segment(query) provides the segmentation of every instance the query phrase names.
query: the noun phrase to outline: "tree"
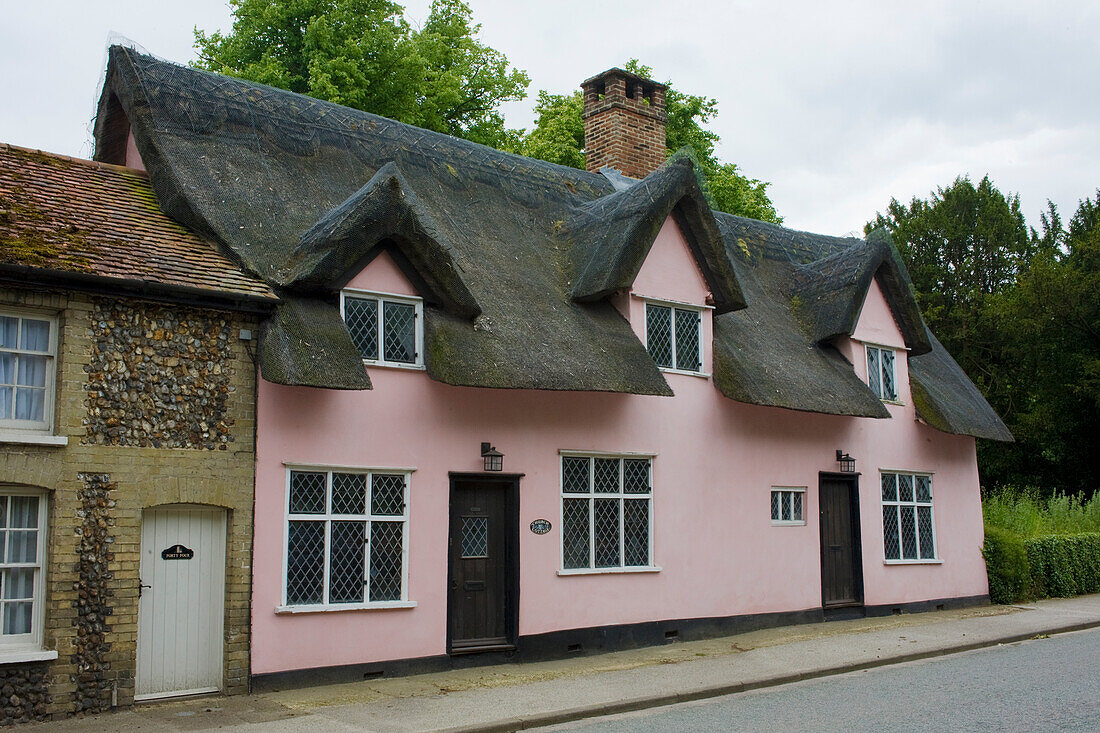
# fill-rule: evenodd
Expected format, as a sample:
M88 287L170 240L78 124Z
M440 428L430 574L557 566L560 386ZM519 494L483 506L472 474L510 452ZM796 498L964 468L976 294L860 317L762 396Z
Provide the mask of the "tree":
M481 26L472 23L471 9L462 0L434 0L425 27L415 32L404 19L402 6L388 0L233 0L234 29L229 33L195 31L196 67L271 85L489 145L504 146L516 136L506 129L498 108L503 102L524 99L529 80L525 72L509 68L506 56L476 40Z
M703 127L717 114L717 100L683 93L668 82L666 96L666 147L670 153L687 149L700 170L703 185L712 206L718 210L775 223L783 222L767 195L768 183L744 177L734 163L723 163L716 158L714 149L720 138L716 133ZM555 95L540 91L536 108L537 118L533 128L513 150L528 156L581 169L585 167L584 148L583 99L580 91L567 95ZM652 77L652 70L633 59L623 66L627 71L645 77Z

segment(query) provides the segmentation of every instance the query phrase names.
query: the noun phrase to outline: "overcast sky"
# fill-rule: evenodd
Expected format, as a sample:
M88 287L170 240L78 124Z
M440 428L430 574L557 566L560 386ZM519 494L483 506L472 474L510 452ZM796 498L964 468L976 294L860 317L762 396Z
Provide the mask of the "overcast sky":
M790 227L832 234L855 232L894 196L905 201L951 183L957 175L990 176L1002 191L1019 193L1029 223L1038 226L1038 214L1049 197L1069 216L1079 200L1100 188L1100 3L1010 0L935 2L707 1L469 0L485 41L531 75L530 99L505 109L510 126L530 126L532 101L538 89L568 93L583 79L635 56L683 91L717 98L720 114L711 126L721 137L720 158L739 164L747 175L772 182L769 194ZM194 58L192 28L228 30L232 16L225 0L79 2L41 0L5 3L5 20L0 29L0 141L70 155L91 156L89 125L102 78L108 39L122 35L164 59L185 63ZM410 22L423 22L430 0L405 2Z

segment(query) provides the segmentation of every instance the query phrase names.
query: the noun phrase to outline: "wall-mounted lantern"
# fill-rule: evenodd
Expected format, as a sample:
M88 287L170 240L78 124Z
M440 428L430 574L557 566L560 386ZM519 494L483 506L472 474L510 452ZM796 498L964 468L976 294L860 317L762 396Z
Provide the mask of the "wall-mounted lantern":
M481 442L481 452L484 462L484 470L489 471L498 472L502 471L503 463L503 454L498 451L488 442Z
M840 466L841 473L854 473L856 461L848 454L837 448L836 453L836 459Z

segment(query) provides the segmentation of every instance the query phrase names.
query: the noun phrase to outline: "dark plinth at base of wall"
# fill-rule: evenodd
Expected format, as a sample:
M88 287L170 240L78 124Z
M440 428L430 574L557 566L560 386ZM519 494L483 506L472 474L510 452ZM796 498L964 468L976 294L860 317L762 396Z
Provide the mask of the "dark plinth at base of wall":
M252 691L261 692L418 674L509 663L542 661L746 633L761 629L821 622L828 619L822 608L812 608L798 611L752 614L722 617L670 620L611 626L574 629L520 637L515 651L449 656L445 655L287 671L252 676ZM857 616L877 616L949 609L988 604L988 595L899 604L859 607Z

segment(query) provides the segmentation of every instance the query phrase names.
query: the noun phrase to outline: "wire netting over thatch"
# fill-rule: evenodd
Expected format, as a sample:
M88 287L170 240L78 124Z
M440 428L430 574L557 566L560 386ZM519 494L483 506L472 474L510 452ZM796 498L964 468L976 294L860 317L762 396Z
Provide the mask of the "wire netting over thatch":
M903 269L889 243L816 236L708 210L689 160L675 159L639 183L610 172L600 175L529 159L274 88L170 64L122 47L113 47L96 126L97 158L115 156L123 126L131 128L161 205L174 218L221 243L248 270L281 289L285 303L265 326L259 359L264 378L281 383L363 389L370 385L337 312L335 293L380 251L388 251L425 298L425 363L430 377L454 385L671 395L670 388L628 323L606 297L631 284L665 218L672 214L684 232L713 294L716 309L714 353L716 386L734 400L826 413L886 417L886 410L825 339L851 330L871 278L878 277L913 355L930 349ZM935 352L911 361L921 365L921 386L940 429L969 433L973 425L1000 422L964 377L958 382L949 356ZM941 406L957 392L960 399L955 413Z

